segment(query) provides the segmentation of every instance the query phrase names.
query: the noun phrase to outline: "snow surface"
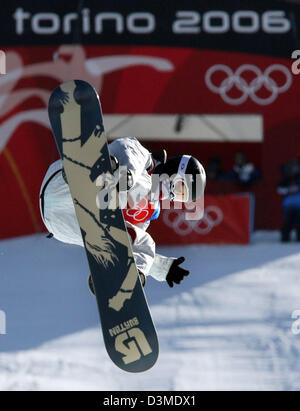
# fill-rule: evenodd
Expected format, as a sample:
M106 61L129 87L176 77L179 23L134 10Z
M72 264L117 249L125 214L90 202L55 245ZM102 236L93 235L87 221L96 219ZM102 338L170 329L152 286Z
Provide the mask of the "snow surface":
M96 304L87 287L88 268L83 250L79 247L66 245L41 235L37 235L0 242L0 309L6 313L6 334L0 334L0 390L207 390L300 390L300 335L292 334L292 313L300 308L300 249L297 243L279 244L278 233L260 233L255 235L253 243L247 246L196 246L159 248L160 252L170 256L186 256L185 266L192 271L182 284L171 289L165 284L148 278L146 292L160 340L160 354L157 364L150 370L142 374L130 374L118 369L110 360L105 350L99 324Z

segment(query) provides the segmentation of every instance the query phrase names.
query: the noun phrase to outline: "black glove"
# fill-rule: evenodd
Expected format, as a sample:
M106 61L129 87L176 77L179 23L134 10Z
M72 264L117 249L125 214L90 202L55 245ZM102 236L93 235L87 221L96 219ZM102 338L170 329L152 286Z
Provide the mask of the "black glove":
M146 282L146 278L144 274L139 270L138 269L138 273L143 287L145 287Z
M117 158L111 155L110 156L110 157L112 168L113 173L116 179L117 183L116 187L118 192L121 191L127 191L133 186L133 180L131 171L129 169L125 170L122 169L122 172L119 166L119 162ZM124 188L121 190L121 188L120 187Z
M185 276L189 275L189 271L184 269L178 266L181 264L185 261L185 257L181 257L175 260L174 260L171 266L167 275L166 280L169 286L173 288L174 283L178 284L182 281Z

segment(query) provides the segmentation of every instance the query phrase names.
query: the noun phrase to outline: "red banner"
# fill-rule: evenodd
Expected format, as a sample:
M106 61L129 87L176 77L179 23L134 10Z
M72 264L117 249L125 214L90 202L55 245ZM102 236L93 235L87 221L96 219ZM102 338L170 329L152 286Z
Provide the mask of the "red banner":
M160 218L152 223L149 231L158 245L175 245L201 243L206 244L248 244L250 241L252 215L253 211L251 197L250 195L225 195L223 196L205 196L204 214L202 220L189 220L185 217L189 214L186 209L176 209L162 210Z
M47 105L50 92L61 83L72 78L78 78L90 82L100 93L104 115L113 114L173 114L184 113L239 114L260 113L264 120L264 139L261 157L263 181L262 196L257 198L259 216L264 228L278 227L280 219L280 200L275 188L280 176L279 166L293 156L299 154L300 148L298 132L300 123L297 103L300 90L299 76L291 74L290 59L247 53L196 49L190 48L130 46L64 45L56 46L6 47L6 74L1 75L0 90L0 171L1 175L0 188L0 239L37 232L43 229L38 206L38 195L43 176L51 162L59 157L49 127ZM188 153L193 155L206 165L206 147L198 142L189 142L187 138L178 137L167 146L169 154ZM214 150L218 156L229 143L223 142ZM255 162L257 158L250 155L250 160ZM237 82L233 88L233 79ZM256 152L257 146L250 153Z

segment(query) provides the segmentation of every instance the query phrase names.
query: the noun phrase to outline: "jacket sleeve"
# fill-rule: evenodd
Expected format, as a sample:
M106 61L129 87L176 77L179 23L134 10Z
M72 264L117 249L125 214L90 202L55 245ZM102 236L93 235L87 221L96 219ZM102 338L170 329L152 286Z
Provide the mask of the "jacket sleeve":
M131 242L134 259L138 269L145 275L150 275L158 281L165 281L170 268L173 262L177 258L163 256L157 253L155 249L156 248L155 243L149 233L144 230L146 227L141 228L126 221L127 228Z
M166 281L166 278L170 268L173 262L177 258L163 256L159 254L156 253L153 263L150 269L149 274L150 275L158 281Z
M152 163L151 155L149 151L140 144L138 140L134 137L127 137L114 140L113 142L109 144L109 150L110 154L114 156L118 159L120 166L126 166L131 172L133 180L133 189L139 189L142 193L147 194L151 189L152 182L151 177L148 173L147 170Z
M133 255L138 269L140 271L145 275L149 275L149 271L153 263L155 256L155 243L151 236L145 231L141 228L126 221L126 225L131 242Z

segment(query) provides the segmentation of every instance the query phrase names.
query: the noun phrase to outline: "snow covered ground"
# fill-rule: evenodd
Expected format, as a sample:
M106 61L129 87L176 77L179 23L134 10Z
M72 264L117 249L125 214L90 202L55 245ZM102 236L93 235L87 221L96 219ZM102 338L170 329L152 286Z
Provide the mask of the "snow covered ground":
M300 390L300 335L291 332L293 322L292 313L300 308L300 249L297 243L283 244L278 243L278 233L256 233L253 244L246 246L197 246L160 248L160 252L169 255L186 257L186 265L192 273L181 285L171 289L166 284L150 279L145 289L160 339L160 355L157 364L150 370L142 375L128 374L118 369L109 359L103 346L96 305L87 288L88 269L82 248L65 245L38 235L0 242L0 319L6 316L6 334L1 334L5 325L0 323L0 390L219 390Z

